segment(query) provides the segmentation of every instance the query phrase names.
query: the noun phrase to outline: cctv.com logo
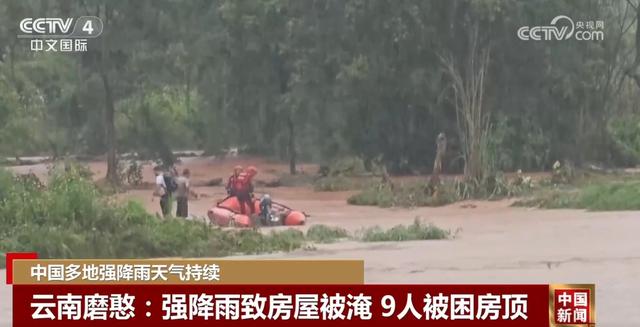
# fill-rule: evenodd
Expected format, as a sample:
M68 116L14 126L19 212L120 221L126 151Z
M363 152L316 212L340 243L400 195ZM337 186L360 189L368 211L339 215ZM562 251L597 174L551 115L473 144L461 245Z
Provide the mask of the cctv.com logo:
M572 38L581 41L600 41L604 40L604 21L579 21L575 22L569 17L565 15L560 15L553 18L548 26L523 26L518 29L517 34L518 38L526 41L530 40L539 41L557 41L568 40Z

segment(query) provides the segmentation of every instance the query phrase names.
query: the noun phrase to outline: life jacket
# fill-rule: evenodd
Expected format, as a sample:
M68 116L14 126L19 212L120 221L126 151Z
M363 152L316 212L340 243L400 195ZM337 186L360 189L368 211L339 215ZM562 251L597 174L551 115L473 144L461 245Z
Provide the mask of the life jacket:
M227 189L233 189L235 188L235 184L238 178L237 178L235 174L233 175L231 175L228 179L227 185Z
M252 188L252 181L253 175L246 172L242 172L237 178L234 178L233 184L233 188L236 193L250 193Z

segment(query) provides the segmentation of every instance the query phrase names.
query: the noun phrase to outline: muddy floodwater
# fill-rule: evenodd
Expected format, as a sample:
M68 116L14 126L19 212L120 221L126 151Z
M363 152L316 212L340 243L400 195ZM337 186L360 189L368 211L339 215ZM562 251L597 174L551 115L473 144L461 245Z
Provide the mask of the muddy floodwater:
M257 192L269 192L274 199L311 215L308 226L318 224L341 226L352 231L374 225L389 227L398 224L409 224L417 217L443 228L459 231L455 239L443 241L427 241L364 243L350 241L316 246L316 250L255 256L245 256L241 258L334 258L363 259L365 263L365 280L369 283L596 283L597 322L599 326L640 326L640 241L640 212L587 212L580 210L545 210L510 207L510 201L488 201L454 204L439 208L391 209L351 206L345 203L350 192L315 192L309 187L257 188ZM186 158L181 168L190 167L194 181L221 177L226 178L235 164L255 164L261 172L258 179L269 179L286 170L286 166L261 160L217 160L209 158ZM223 187L198 187L195 191L206 196L190 203L191 214L204 216L208 208L225 195ZM151 201L151 190L132 190L118 197L140 201L152 212L160 211L158 201ZM10 301L0 301L0 326L10 326ZM20 172L47 173L43 164L16 168ZM0 298L7 300L11 289L4 285L4 270L0 275ZM91 167L101 178L106 170L103 163L91 163ZM145 167L145 181L153 181L151 167ZM302 167L312 174L317 167L309 165Z

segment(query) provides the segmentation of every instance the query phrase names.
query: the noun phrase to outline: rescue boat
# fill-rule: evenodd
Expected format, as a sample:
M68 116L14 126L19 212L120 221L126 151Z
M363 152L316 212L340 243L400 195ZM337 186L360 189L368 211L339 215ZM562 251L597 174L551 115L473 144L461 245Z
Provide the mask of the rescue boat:
M235 196L230 196L219 202L213 207L209 209L207 215L211 223L223 227L243 227L266 226L289 226L304 225L306 221L307 215L303 212L292 209L282 204L275 202L271 202L271 208L270 212L266 213L261 212L260 199L253 199L254 211L257 217L254 222L248 214L242 214L240 208L240 204L238 200Z

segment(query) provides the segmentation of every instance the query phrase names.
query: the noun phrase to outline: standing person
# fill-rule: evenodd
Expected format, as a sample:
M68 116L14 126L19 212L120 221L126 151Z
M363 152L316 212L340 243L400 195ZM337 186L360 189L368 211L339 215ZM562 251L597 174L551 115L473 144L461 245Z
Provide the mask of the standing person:
M169 205L170 199L170 195L167 189L167 186L165 182L165 177L162 170L158 165L154 169L154 173L156 177L155 182L155 187L152 199L156 196L160 197L160 206L163 217L164 216L168 215L170 209Z
M255 211L254 205L252 202L253 185L252 182L253 177L257 174L257 169L252 166L248 168L247 167L247 171L242 173L238 176L237 180L234 186L234 190L237 198L239 202L241 214L246 214L245 205L248 205L250 215L253 215Z
M229 177L228 182L226 188L226 190L229 196L235 196L235 186L241 173L243 172L243 167L238 165L234 167L234 169L233 174Z
M432 196L437 195L438 189L441 184L440 175L442 172L443 161L446 153L447 144L447 140L443 131L437 136L436 143L436 154L432 173L429 179L428 186L428 191Z
M166 208L167 216L172 210L173 196L177 188L176 179L178 174L176 168L172 167L171 171L166 171L163 176L167 194L167 204Z
M197 194L190 190L190 169L184 169L182 175L176 179L176 199L177 205L176 216L185 218L188 217L188 201L190 194L197 198Z
M433 173L435 175L439 175L442 171L442 163L444 159L446 151L447 144L447 140L443 131L437 136L436 145L436 157L434 162Z

